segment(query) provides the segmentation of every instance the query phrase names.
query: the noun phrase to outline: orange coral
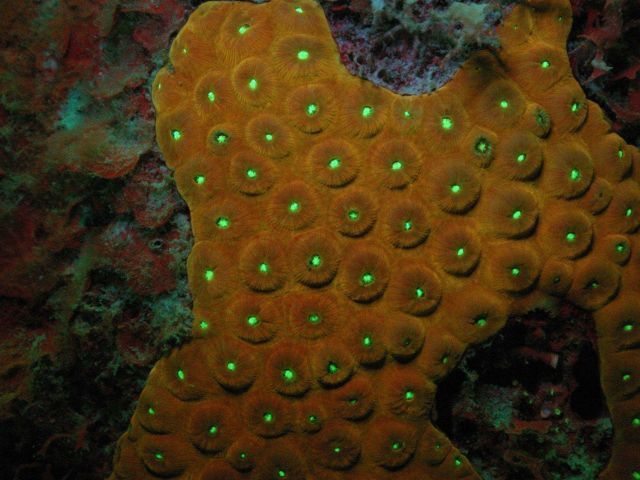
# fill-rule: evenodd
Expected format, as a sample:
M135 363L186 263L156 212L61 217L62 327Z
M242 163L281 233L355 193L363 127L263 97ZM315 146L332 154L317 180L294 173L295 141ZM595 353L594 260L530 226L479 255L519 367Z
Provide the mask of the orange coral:
M564 44L570 25L567 0L531 0L518 4L500 28L502 46L495 58L483 51L474 55L447 86L430 95L403 97L352 77L342 65L321 9L311 0L275 0L263 5L216 1L201 5L177 37L170 54L173 67L160 70L152 89L158 115L156 138L192 212L196 243L187 264L196 313L194 340L155 365L127 433L118 442L113 479L174 477L210 479L414 478L427 479L479 478L467 460L428 420L437 384L454 366L468 345L485 340L501 329L508 317L562 297L594 312L599 339L603 387L612 413L616 435L611 465L600 476L602 480L640 479L640 402L640 304L637 297L640 289L640 154L610 131L599 107L588 101L571 76Z

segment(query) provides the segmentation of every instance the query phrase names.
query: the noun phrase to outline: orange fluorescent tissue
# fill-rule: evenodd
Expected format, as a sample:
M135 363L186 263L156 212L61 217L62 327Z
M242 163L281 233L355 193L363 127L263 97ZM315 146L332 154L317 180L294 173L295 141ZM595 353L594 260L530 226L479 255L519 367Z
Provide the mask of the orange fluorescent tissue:
M595 314L602 383L614 424L614 453L600 480L640 479L640 154L612 132L600 108L588 100L571 74L564 44L572 22L568 0L530 0L518 3L499 28L500 49L474 53L448 84L431 94L404 97L350 75L341 62L322 9L311 0L273 0L263 4L214 1L197 8L170 48L171 65L160 70L152 86L157 115L157 141L191 212L195 244L188 260L189 285L194 299L194 340L159 361L150 374L127 432L119 440L112 479L182 478L191 480L480 479L469 462L430 421L437 383L448 374L468 346L486 340L501 329L510 315L525 313L562 298Z

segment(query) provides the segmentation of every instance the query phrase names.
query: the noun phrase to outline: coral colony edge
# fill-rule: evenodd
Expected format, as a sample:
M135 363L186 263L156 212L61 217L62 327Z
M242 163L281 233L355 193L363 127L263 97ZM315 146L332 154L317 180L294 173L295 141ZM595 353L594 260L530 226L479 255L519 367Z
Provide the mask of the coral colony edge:
M640 153L613 133L599 106L589 101L571 75L565 45L571 22L570 4L562 0L532 0L516 6L499 28L500 49L474 53L449 83L430 95L400 96L349 74L342 64L322 10L312 0L274 0L263 5L213 1L198 7L174 41L169 65L159 72L152 87L157 112L157 140L191 211L195 244L188 261L189 284L194 298L194 339L158 362L151 372L127 431L118 442L112 478L265 479L435 479L480 478L464 455L430 421L437 385L451 371L466 348L500 332L509 316L555 305L562 298L593 314L597 332L601 381L615 429L610 462L598 479L640 480L640 237Z

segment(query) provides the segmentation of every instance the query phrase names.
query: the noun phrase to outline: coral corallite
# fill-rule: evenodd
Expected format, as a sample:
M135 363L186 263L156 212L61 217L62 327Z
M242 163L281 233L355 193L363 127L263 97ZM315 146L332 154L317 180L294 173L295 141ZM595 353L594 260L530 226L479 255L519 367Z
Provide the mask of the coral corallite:
M196 241L187 266L195 310L194 340L156 363L129 428L118 443L112 478L259 479L429 479L480 478L466 459L431 423L430 414L437 383L452 369L466 346L486 340L502 328L507 318L562 298L595 313L603 386L616 430L612 458L599 479L631 480L640 478L640 236L640 154L613 134L599 107L587 100L571 75L564 46L571 22L567 0L528 0L517 5L499 28L502 45L497 52L476 52L446 86L431 94L405 98L350 75L342 65L322 10L311 0L274 0L265 4L210 2L198 7L172 44L170 66L159 71L152 88L157 112L157 140L191 210Z

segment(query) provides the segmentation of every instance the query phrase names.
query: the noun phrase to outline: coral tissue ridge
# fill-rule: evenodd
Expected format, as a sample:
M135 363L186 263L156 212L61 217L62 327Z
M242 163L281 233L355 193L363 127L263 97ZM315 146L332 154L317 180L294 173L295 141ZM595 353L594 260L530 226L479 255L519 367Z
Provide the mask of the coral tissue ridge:
M453 368L467 346L486 340L502 328L509 316L565 299L595 313L603 386L615 425L613 457L600 479L640 480L640 300L640 239L640 154L615 134L599 108L587 99L571 75L564 44L571 24L571 8L566 0L532 0L516 6L500 27L501 48L495 53L479 52L466 62L450 83L432 94L410 97L398 95L350 75L342 65L322 11L312 0L273 0L267 4L208 2L197 8L175 40L170 51L171 64L159 71L152 88L157 114L157 140L191 211L196 242L188 261L189 282L194 299L194 340L155 364L128 429L118 443L112 478L259 479L427 479L480 478L463 454L430 423L437 383Z

